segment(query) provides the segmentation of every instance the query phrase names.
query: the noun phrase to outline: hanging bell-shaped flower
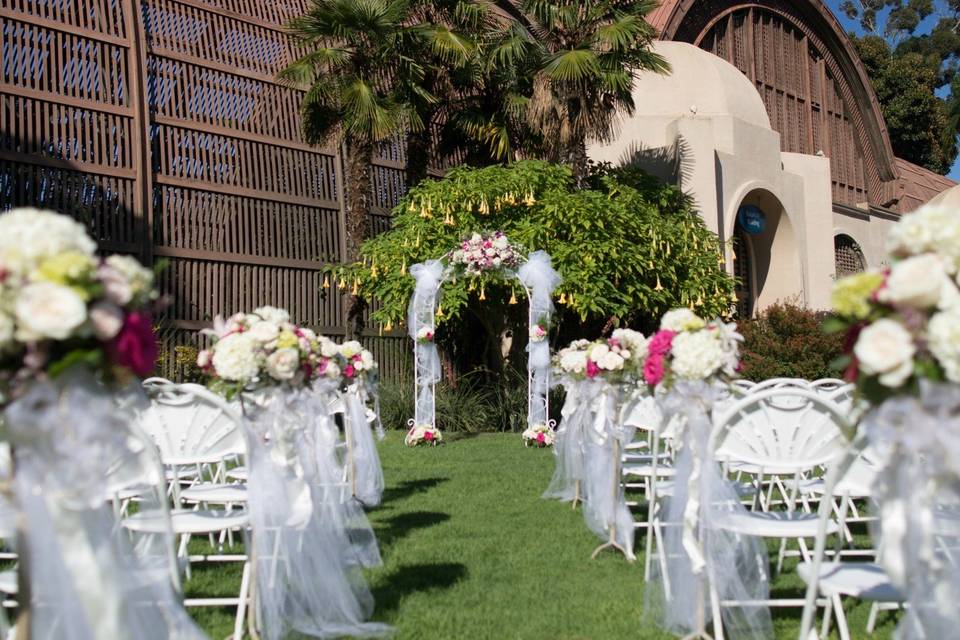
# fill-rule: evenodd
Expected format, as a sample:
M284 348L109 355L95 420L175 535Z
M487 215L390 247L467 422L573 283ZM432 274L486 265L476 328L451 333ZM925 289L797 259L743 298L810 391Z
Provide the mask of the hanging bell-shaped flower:
M512 305L516 305L517 304L517 300L514 289L511 289L511 296L509 300L508 304Z
M329 275L325 273L323 281L322 286L325 290L330 288Z
M481 284L480 294L479 299L481 301L485 301L486 299L485 292L485 288L483 284Z
M654 290L657 291L661 291L664 289L661 284L659 277L657 274L656 279L656 284Z
M356 296L359 292L359 280L355 279L352 290L352 295Z

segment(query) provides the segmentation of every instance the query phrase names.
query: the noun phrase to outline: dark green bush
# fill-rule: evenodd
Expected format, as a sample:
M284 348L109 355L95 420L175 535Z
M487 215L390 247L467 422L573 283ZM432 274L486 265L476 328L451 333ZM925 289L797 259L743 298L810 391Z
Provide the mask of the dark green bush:
M810 310L790 304L777 304L767 308L754 318L739 323L739 328L745 339L742 356L742 374L745 378L756 381L777 377L794 377L812 380L825 377L836 377L838 373L831 365L842 353L843 335L827 335L822 328L823 320L829 316L828 312Z

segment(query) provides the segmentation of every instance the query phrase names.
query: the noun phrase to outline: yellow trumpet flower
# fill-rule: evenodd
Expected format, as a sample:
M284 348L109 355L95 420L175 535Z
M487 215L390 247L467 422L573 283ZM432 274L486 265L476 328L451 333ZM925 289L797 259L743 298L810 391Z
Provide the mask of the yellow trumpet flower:
M322 286L325 289L329 289L330 287L329 277L328 274L325 274Z

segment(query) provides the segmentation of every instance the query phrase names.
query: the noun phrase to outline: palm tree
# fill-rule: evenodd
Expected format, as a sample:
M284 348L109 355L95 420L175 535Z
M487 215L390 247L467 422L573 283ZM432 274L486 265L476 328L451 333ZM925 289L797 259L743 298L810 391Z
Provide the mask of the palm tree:
M347 262L358 261L372 199L371 162L377 145L406 134L416 135L429 128L423 114L438 100L431 91L428 73L431 57L453 61L470 55L470 48L449 27L422 22L431 3L408 0L310 0L306 13L290 22L288 28L303 54L279 73L280 81L306 89L301 108L303 133L309 144L338 143L346 164L345 189L346 218L345 257ZM362 303L354 297L348 312L348 332L359 331Z
M526 97L525 101L513 100L514 111L523 113L527 125L538 134L536 154L546 159L571 164L577 184L582 185L587 172L586 145L588 141L607 141L615 134L618 114L630 114L633 110L632 88L635 75L644 70L662 73L670 71L666 60L649 48L656 34L645 18L658 4L653 0L500 0L497 4L517 22L494 44L489 55L493 65L507 65L519 69L514 75ZM524 79L530 79L531 87L522 87Z

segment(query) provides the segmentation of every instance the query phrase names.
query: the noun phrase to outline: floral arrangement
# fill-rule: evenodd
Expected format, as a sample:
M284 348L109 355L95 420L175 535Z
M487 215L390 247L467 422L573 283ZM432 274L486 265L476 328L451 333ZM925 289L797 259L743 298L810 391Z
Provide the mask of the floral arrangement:
M534 343L542 342L547 339L549 333L549 329L543 320L532 325L529 330L529 342Z
M845 331L847 356L845 378L856 383L868 400L878 403L893 395L917 392L920 379L944 382L960 383L960 289L957 284L960 267L960 225L955 212L938 206L927 206L901 219L888 233L887 248L893 259L891 266L859 273L837 281L832 292L832 303L837 317L827 325L828 330Z
M308 329L291 324L287 310L266 306L254 310L251 314L238 313L225 320L218 317L214 322L214 328L203 331L212 339L212 346L198 353L197 366L209 377L209 386L231 398L240 391L278 385L305 386L316 378L339 378L342 374L340 351L334 343Z
M73 365L84 364L116 381L132 376L145 377L153 371L158 350L152 319L160 298L154 286L154 274L131 257L115 255L102 259L95 256L96 244L87 234L84 226L65 215L22 207L0 215L0 398L7 394L17 395L24 384L40 376L54 377Z
M337 354L341 373L345 386L357 381L367 385L376 384L378 375L378 365L372 353L366 349L357 341L348 341L339 345Z
M443 436L441 432L430 424L425 423L415 425L408 431L405 440L405 444L410 447L423 446L436 446L443 443Z
M449 253L449 263L454 269L461 270L469 276L476 276L488 271L503 268L513 268L519 264L519 251L509 241L504 233L498 231L490 233L474 233L468 238L462 241L460 247Z
M595 341L577 340L558 352L554 358L554 367L559 375L575 379L594 379L600 377L616 382L626 382L640 380L647 352L647 341L641 333L628 329L616 329L608 339Z
M556 436L554 430L544 423L538 423L527 428L522 434L525 446L533 446L538 448L551 447L555 442Z
M428 344L434 342L434 330L428 327L421 327L417 332L416 337L416 341L421 344Z
M669 388L677 380L704 380L714 377L734 377L739 369L739 345L743 338L736 331L736 325L718 320L707 322L688 309L680 308L667 312L662 318L659 331L652 336L648 342L646 359L643 365L643 380L652 388L662 384Z

